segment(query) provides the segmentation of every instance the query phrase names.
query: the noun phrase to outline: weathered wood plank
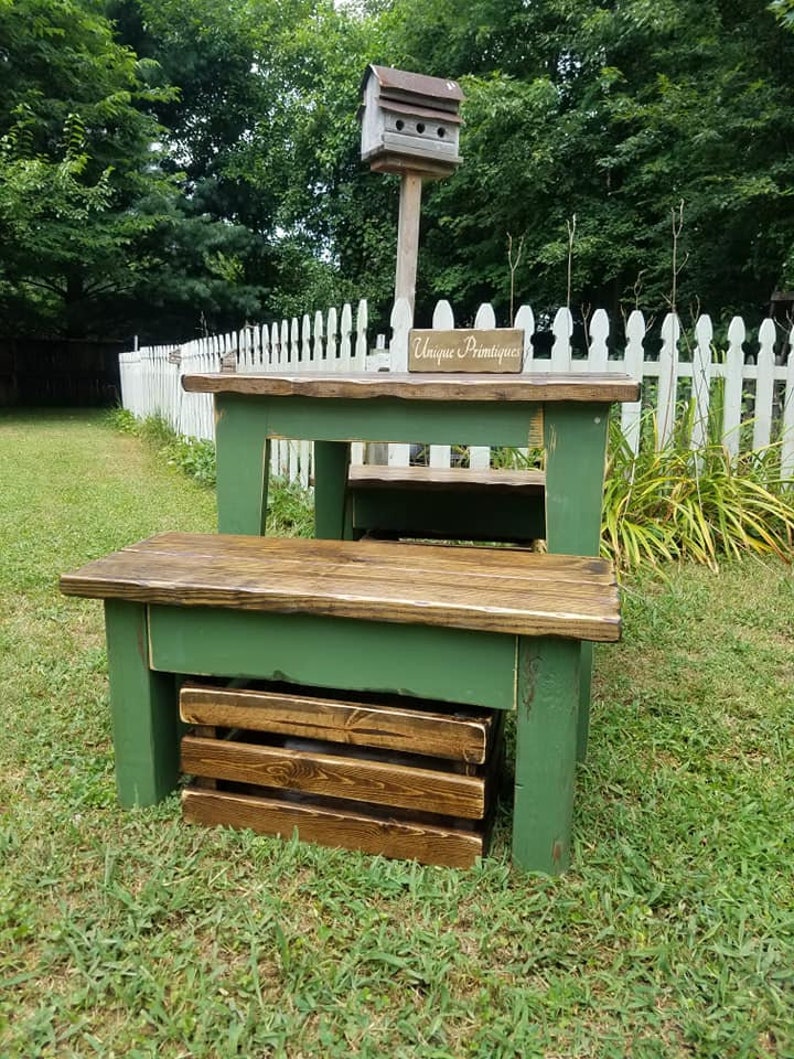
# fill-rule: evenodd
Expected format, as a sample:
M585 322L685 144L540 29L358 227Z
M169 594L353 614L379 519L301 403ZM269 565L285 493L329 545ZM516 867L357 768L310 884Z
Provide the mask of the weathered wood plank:
M484 710L475 714L451 714L428 711L417 704L416 709L325 699L303 694L205 686L187 684L180 692L180 717L185 723L201 726L233 727L347 744L387 749L479 764L484 764L494 717Z
M192 734L198 737L206 739L214 739L218 738L217 727L213 724L200 724L193 728ZM194 782L196 786L207 789L217 789L217 780L212 777L201 776L196 778Z
M485 809L485 784L482 778L399 763L371 760L361 756L351 757L310 750L252 744L234 740L225 741L185 736L181 744L181 769L184 773L269 788L283 789L383 806L415 810L471 819L482 819Z
M201 534L166 532L130 545L112 556L134 554L143 567L153 555L180 557L193 561L197 566L214 565L219 561L249 558L281 567L293 562L306 568L311 565L318 571L339 562L350 568L367 568L367 577L392 571L404 574L428 576L437 571L444 577L463 573L467 577L478 573L489 581L505 574L519 582L538 583L544 580L606 585L615 585L614 569L609 561L586 555L562 554L542 554L528 550L428 544L399 544L371 541L362 544L336 541L223 534Z
M484 852L484 836L477 831L461 830L405 821L387 820L371 815L252 796L186 788L182 795L183 813L187 822L209 826L220 825L249 828L260 834L277 835L288 838L296 831L302 840L394 858L412 859L422 863L469 869Z
M505 374L453 376L441 374L410 375L396 372L352 375L334 374L290 375L233 374L195 374L182 376L182 385L187 392L219 393L247 395L369 399L387 396L414 400L447 401L552 402L557 401L595 402L636 401L639 395L639 383L627 376L616 374L563 374L513 375Z
M460 628L524 635L553 635L595 641L616 641L620 634L618 594L608 564L593 558L572 560L573 567L594 573L594 580L561 577L555 572L566 568L559 555L543 556L524 552L492 551L489 569L477 570L477 549L449 550L460 558L437 568L427 565L427 550L422 546L365 542L289 540L289 550L273 538L236 538L208 535L163 535L95 561L60 580L64 594L184 606L218 607L290 613L297 611L344 618Z

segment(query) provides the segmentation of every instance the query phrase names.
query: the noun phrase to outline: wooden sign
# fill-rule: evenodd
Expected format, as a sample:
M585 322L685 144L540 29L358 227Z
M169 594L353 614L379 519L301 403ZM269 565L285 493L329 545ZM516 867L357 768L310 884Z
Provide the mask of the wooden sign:
M522 329L466 330L426 330L414 329L409 334L408 372L514 373L519 373L522 368L524 343L524 333Z

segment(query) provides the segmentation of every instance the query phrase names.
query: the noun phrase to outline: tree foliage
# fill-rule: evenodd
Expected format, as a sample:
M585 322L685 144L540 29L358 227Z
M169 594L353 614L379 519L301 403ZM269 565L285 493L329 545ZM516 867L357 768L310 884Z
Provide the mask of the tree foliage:
M623 3L559 0L529 6L518 0L481 0L464 8L451 2L426 6L415 0L401 0L389 8L395 59L436 74L461 77L467 94L462 150L466 162L454 178L438 186L428 205L424 268L429 285L471 307L477 298L492 291L503 304L509 281L506 254L507 234L526 237L518 293L544 307L564 302L568 245L566 221L577 215L573 288L580 301L618 309L638 297L645 307L658 310L668 305L671 289L671 211L684 201L679 305L701 302L714 312L742 310L757 314L790 273L789 251L794 241L794 214L790 195L794 163L790 151L794 105L788 73L794 56L794 41L780 32L763 0L634 0Z
M157 172L152 147L159 130L146 108L158 94L147 88L136 56L113 40L112 29L96 5L69 0L0 0L0 40L4 41L0 74L0 237L3 249L0 259L0 308L12 328L84 333L103 317L108 301L123 298L143 264L134 253L137 241L157 221L151 200L169 195L169 186Z
M514 276L517 296L544 310L565 302L571 264L573 304L664 311L675 287L678 307L758 316L775 288L794 283L794 159L789 148L794 128L792 6L785 0L671 0L469 0L361 0L338 7L330 0L2 0L0 4L0 310L19 330L136 330L162 340L364 296L385 315L393 287L398 178L372 174L360 161L356 118L360 80L369 61L460 79L465 89L462 166L452 178L425 186L418 300L420 311L439 295L452 298L462 319L484 298L507 310L511 280L507 241L523 239L523 256ZM683 202L683 222L677 242L679 272L673 284L672 224ZM570 263L569 229L575 214L576 231Z

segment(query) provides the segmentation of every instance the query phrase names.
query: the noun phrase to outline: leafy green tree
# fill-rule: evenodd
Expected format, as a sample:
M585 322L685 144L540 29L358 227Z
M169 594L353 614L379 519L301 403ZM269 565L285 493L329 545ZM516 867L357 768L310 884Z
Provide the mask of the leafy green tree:
M232 5L213 0L121 0L110 7L120 38L156 64L162 80L178 87L178 95L156 105L168 166L179 172L180 210L186 222L178 240L180 260L172 259L169 280L158 282L152 297L182 296L185 305L200 304L202 319L221 319L223 303L247 317L299 312L363 294L360 279L377 273L369 263L393 237L380 215L372 219L356 200L359 189L356 112L358 85L366 54L363 24L324 0L252 0ZM201 275L202 240L222 241L225 232L230 244L221 252L235 266L224 291L219 275ZM374 180L375 197L394 193ZM222 229L213 231L207 222L220 222ZM180 268L189 273L181 283Z
M569 221L576 214L577 226L573 254L573 296L577 302L627 308L637 295L645 307L664 311L671 294L671 212L684 202L679 262L686 262L677 280L679 305L759 314L774 287L790 277L794 211L790 194L794 163L789 148L794 110L789 74L794 56L794 41L779 31L763 0L634 0L600 3L589 0L550 0L539 6L515 0L475 0L470 4L394 0L381 15L386 62L462 80L467 94L462 142L463 166L454 177L431 188L426 198L424 243L419 275L428 293L450 295L465 312L486 295L506 305L510 279L507 238L525 236L523 262L516 276L519 294L542 308L565 301Z
M75 0L0 0L0 40L4 41L0 73L0 309L11 325L25 331L54 331L74 335L104 330L117 311L116 300L133 286L142 266L133 253L137 240L159 223L160 209L173 190L158 169L154 146L160 129L146 108L164 92L151 89L144 80L145 70L131 51L119 46L97 4Z

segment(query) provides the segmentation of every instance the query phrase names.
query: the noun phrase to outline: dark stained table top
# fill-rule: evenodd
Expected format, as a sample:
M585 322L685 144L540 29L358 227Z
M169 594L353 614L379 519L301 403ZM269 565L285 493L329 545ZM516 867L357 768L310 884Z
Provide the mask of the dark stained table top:
M181 381L187 392L260 396L295 396L334 399L375 399L387 397L416 401L541 402L561 402L592 403L634 401L639 400L639 384L628 375L608 373L596 374L486 374L452 375L448 373L401 374L397 373L301 374L253 373L186 374Z

